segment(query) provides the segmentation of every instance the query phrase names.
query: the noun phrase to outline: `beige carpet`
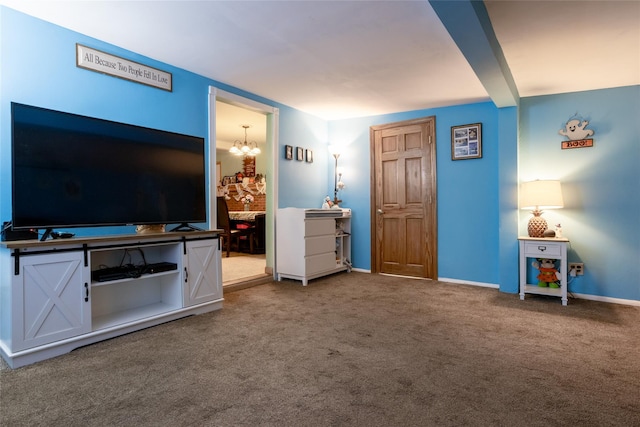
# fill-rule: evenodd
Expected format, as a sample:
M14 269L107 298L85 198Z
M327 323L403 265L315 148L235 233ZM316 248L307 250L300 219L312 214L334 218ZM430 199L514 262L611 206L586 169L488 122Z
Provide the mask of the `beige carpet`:
M15 370L0 370L0 426L435 426L640 426L640 308L573 299L564 308L557 298L528 296L526 300L490 289L351 272L314 280L305 288L299 282L284 280L225 294L225 308L217 312L190 317L88 346L63 356Z
M223 285L228 284L235 283L243 280L265 275L266 257L264 254L251 254L235 252L231 252L230 257L222 256L222 275Z

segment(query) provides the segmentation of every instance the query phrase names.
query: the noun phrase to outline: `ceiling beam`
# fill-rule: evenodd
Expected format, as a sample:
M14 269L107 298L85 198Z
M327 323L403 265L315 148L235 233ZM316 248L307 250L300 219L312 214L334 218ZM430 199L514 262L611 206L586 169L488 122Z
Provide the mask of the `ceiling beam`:
M519 94L510 70L507 64L501 47L496 37L484 3L476 0L443 1L439 0L429 0L430 4L488 93L493 102L498 108L515 106L519 105Z

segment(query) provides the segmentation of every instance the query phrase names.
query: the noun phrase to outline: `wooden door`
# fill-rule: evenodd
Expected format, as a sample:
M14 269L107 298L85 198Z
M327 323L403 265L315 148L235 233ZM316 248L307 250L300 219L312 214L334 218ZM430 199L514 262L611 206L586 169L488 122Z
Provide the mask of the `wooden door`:
M373 272L437 279L437 233L435 117L429 117L409 121L371 127L372 169L372 260Z

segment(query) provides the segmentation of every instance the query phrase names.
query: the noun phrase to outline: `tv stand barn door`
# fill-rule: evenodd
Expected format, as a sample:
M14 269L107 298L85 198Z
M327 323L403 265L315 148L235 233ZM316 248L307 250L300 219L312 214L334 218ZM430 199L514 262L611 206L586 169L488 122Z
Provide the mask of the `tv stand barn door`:
M10 366L14 368L64 354L79 347L191 315L222 309L223 297L221 281L221 253L218 231L192 231L103 237L62 239L44 241L30 240L1 242L0 248L0 353ZM138 269L119 277L99 275L105 267L125 267Z
M18 310L14 310L12 320L13 336L12 349L18 351L47 344L90 332L91 322L88 282L85 276L82 253L69 252L25 257L20 260L20 273L16 278L14 301Z
M185 278L184 276L185 283L184 306L192 306L215 299L222 298L221 258L219 249L203 241L186 242Z

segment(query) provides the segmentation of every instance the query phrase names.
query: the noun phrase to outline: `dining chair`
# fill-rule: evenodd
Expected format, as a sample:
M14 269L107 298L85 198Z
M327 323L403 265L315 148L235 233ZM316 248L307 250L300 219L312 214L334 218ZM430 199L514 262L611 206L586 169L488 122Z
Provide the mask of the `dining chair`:
M263 212L255 215L255 229L253 235L251 236L253 240L253 249L250 251L253 253L264 253L265 251L266 226L265 225L266 221L266 216Z
M224 197L219 196L217 199L217 228L223 230L221 234L223 250L226 250L226 256L230 257L231 245L235 242L237 248L239 249L239 240L241 236L246 236L249 241L253 243L253 236L254 230L253 228L239 229L236 228L230 219L228 207Z

